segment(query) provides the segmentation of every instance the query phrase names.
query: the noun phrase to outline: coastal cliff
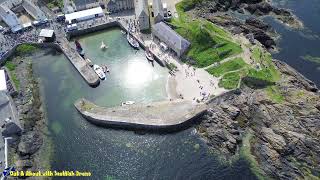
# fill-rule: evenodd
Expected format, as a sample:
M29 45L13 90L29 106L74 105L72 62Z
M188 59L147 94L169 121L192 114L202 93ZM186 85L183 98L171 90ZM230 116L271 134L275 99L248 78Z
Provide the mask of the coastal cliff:
M32 48L29 53L23 53L18 49L13 57L7 60L6 66L10 67L10 73L14 75L12 80L17 88L18 93L12 97L19 113L19 120L23 130L21 136L17 138L14 142L10 144L9 156L10 160L9 159L10 166L14 166L18 171L25 170L33 170L31 171L45 170L49 169L49 163L50 155L49 153L51 146L48 136L45 111L43 109L42 100L40 96L40 90L37 79L34 78L32 66L32 54L36 48L30 45L24 45L19 49L26 48Z
M303 29L303 24L290 10L276 7L270 2L265 0L187 0L184 2L188 2L186 7L183 8L188 11L195 15L194 16L203 18L208 20L227 29L231 32L235 34L240 34L242 33L248 35L257 40L262 44L268 49L275 48L277 39L279 35L275 31L271 26L261 20L261 17L269 16L273 17L282 23L292 28L297 29Z
M212 149L226 160L231 160L237 157L245 157L249 162L254 173L261 179L267 178L282 179L318 179L320 172L319 164L320 160L320 94L315 84L286 64L280 61L272 60L273 65L278 75L273 81L266 80L270 74L261 79L257 76L252 78L247 76L241 77L241 84L239 88L221 96L215 98L208 104L209 108L208 113L201 119L201 123L197 128L199 134ZM271 26L264 22L260 17L268 15L273 16L283 23L293 28L302 28L303 25L290 10L282 9L273 6L270 2L262 0L237 0L233 1L207 0L185 0L179 6L182 10L194 19L205 19L235 34L244 34L254 44L256 39L267 49L276 48L276 33ZM246 14L245 19L240 19L236 14Z
M198 131L210 147L214 149L219 153L224 154L227 159L244 151L246 156L253 166L258 166L262 171L256 171L257 175L263 177L269 177L279 179L314 178L319 175L320 169L318 165L320 162L320 146L319 142L320 136L320 94L314 84L305 78L283 62L277 61L273 61L282 75L281 80L276 84L283 99L279 102L274 102L266 92L260 89L250 88L244 84L241 88L235 91L216 98L209 104L210 108L209 113L205 115L202 122L198 127Z

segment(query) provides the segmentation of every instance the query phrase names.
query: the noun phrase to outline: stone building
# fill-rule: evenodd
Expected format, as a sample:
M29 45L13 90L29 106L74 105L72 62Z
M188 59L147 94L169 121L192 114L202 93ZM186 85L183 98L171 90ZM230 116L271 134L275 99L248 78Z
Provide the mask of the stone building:
M163 22L162 22L155 24L152 28L152 33L154 37L158 39L162 42L166 44L170 49L172 51L179 57L185 53L188 49L191 44L185 39L167 25Z
M149 10L148 9L148 0L135 0L135 12L136 18L138 21L138 25L140 30L146 30L150 28Z
M157 23L158 23L164 20L164 14L163 5L161 0L153 0L152 8L153 10L154 22Z
M134 9L134 0L109 0L107 3L106 7L109 12L112 13L118 12L124 10L129 10Z

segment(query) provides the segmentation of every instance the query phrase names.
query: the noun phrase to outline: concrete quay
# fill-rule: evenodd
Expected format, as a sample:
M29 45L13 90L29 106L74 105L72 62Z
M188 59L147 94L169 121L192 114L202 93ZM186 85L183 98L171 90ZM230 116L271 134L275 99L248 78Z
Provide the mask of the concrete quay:
M182 100L168 101L156 102L148 104L137 104L126 106L110 107L112 108L102 107L98 106L91 102L85 99L79 99L74 103L75 107L82 116L90 122L96 125L105 127L125 129L132 130L143 130L155 132L171 132L180 130L186 128L190 126L201 116L206 113L207 109L207 105L203 104L194 104L190 101Z
M75 67L83 78L89 85L94 87L99 85L100 81L99 77L89 65L88 62L83 59L75 49L71 47L70 42L67 41L67 39L62 39L60 42L60 47L61 49L74 67Z

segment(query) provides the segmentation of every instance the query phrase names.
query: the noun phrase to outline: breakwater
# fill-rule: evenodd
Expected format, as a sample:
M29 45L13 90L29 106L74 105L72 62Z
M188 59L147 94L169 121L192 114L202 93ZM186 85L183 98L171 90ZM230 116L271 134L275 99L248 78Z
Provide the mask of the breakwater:
M79 99L74 104L79 113L90 122L97 125L106 127L119 128L133 130L162 131L177 131L188 127L197 120L200 116L204 115L207 110L207 106L203 104L193 104L192 102L184 100L166 101L157 102L146 104L138 104L114 107L110 108L102 107L96 105L89 101L85 99Z

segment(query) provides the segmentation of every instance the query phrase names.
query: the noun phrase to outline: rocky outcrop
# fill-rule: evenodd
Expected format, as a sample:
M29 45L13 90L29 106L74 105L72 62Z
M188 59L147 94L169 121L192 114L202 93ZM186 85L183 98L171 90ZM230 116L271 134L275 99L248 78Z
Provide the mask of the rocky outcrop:
M248 20L242 21L232 16L227 14L214 15L212 14L207 14L207 15L203 17L205 18L213 23L221 26L229 30L233 33L236 34L240 34L242 33L246 35L252 35L254 39L258 41L268 49L273 48L276 44L275 40L272 36L276 36L275 32L271 26L265 23L257 18L252 17L247 19Z
M30 131L22 136L20 142L18 146L18 153L23 156L27 155L31 155L38 151L42 144L42 138L40 134L38 132Z
M13 98L15 104L19 113L19 118L22 130L18 133L21 135L16 142L9 144L15 151L15 164L18 170L28 170L33 169L40 170L41 166L34 160L39 157L39 149L42 147L44 134L43 133L45 128L44 123L44 115L42 111L41 103L38 84L36 80L33 77L31 62L27 57L23 58L16 57L12 59L12 63L17 65L15 72L20 85L18 94ZM15 131L20 130L15 127L7 127L10 129L5 133L11 133L11 131Z
M294 28L302 28L303 24L288 10L275 7L271 5L268 1L262 0L223 0L225 1L217 0L203 0L198 3L195 7L192 12L194 12L197 16L205 18L214 23L224 27L234 33L238 34L242 33L251 35L268 49L272 48L276 45L275 38L279 35L276 35L274 30L266 23L259 19L260 16L270 15L274 17L285 24ZM229 12L234 12L243 13L247 12L253 15L245 20L239 19L238 16Z
M269 177L277 179L307 179L313 176L319 175L320 171L319 162L320 164L320 110L319 106L320 98L320 94L316 86L283 62L275 61L274 62L282 74L281 80L275 85L279 90L284 100L281 102L275 102L269 94L263 89L251 89L244 85L236 92L231 92L216 98L208 105L212 108L204 117L198 128L198 132L205 140L210 147L224 154L228 157L238 154L238 150L241 146L242 139L245 134L250 133L254 136L250 142L250 151L261 168Z

